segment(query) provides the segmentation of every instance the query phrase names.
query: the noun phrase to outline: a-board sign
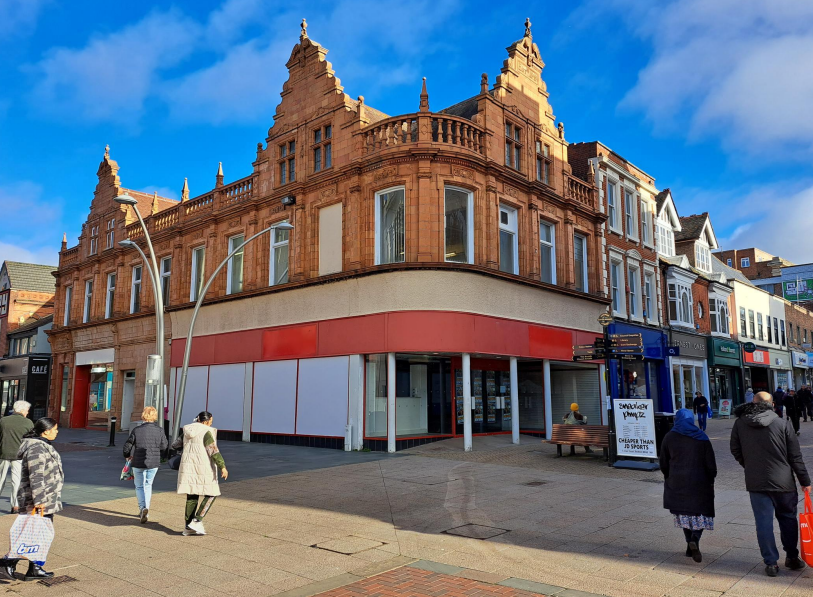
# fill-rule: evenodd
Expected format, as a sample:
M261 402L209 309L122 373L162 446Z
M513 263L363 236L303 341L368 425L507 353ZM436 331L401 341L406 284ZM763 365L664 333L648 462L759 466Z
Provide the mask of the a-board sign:
M720 402L719 412L719 416L731 416L732 401L729 399L721 399Z
M617 456L623 456L645 458L657 458L653 401L648 399L613 399L613 409L616 432Z

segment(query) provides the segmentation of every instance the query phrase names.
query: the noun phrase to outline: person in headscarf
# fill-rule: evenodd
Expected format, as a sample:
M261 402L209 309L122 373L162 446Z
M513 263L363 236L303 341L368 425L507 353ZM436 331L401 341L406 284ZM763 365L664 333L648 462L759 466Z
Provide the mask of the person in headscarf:
M570 406L570 411L563 418L563 423L566 425L586 425L587 423L586 417L579 412L579 405L573 402ZM585 450L585 453L592 453L592 449L588 446L584 446Z
M744 401L745 403L749 403L753 402L754 397L754 393L752 387L748 387L746 392L745 394Z
M717 474L717 468L713 447L706 433L695 425L692 409L679 409L676 414L673 428L666 434L661 444L660 459L660 468L665 478L663 506L674 515L674 523L677 528L682 528L687 545L685 556L692 557L695 562L702 562L702 555L699 548L700 538L704 530L713 530L715 513L714 506L714 481Z

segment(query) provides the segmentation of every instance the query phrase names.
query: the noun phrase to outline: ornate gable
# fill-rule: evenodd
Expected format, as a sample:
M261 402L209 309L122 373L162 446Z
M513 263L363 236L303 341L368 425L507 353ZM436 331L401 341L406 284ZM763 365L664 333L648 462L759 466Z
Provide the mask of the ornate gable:
M110 158L109 145L106 145L103 159L97 171L98 182L94 194L94 198L90 207L91 212L95 212L99 213L107 211L102 203L107 199L111 200L118 195L121 187L121 182L118 175L119 167L116 161Z

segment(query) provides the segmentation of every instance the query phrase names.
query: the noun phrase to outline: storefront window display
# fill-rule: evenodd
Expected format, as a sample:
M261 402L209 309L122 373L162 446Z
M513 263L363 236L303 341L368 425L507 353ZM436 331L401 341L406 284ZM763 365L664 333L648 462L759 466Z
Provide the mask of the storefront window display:
M366 437L387 437L387 354L378 354L366 356L366 404L365 408L366 418Z
M704 384L704 368L699 365L672 364L672 369L673 393L676 409L687 408L692 409L695 392L705 393Z
M107 412L111 410L112 404L112 393L113 375L112 368L98 367L94 367L91 371L90 383L89 408L90 412Z
M527 362L519 361L518 366L518 386L519 417L521 430L545 432L545 406L542 364L538 362Z

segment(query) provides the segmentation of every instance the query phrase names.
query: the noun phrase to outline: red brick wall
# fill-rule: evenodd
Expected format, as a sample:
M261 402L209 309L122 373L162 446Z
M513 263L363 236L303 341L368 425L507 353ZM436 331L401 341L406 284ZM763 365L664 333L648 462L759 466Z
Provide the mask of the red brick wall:
M7 334L32 321L46 317L54 312L54 294L22 290L16 290L12 288L9 292L7 316L0 318L0 355L7 356L8 352L8 339Z

